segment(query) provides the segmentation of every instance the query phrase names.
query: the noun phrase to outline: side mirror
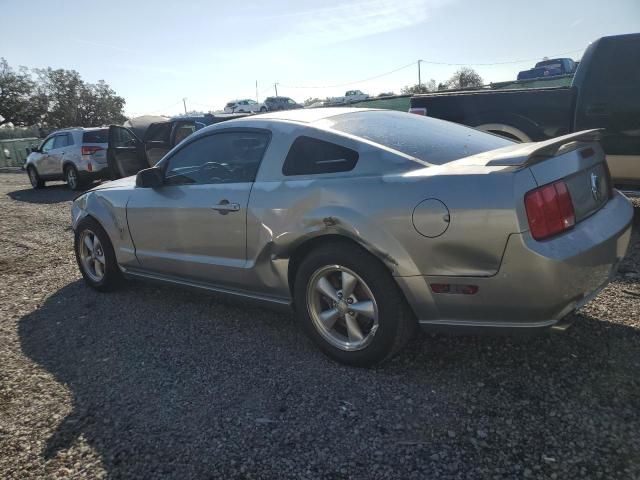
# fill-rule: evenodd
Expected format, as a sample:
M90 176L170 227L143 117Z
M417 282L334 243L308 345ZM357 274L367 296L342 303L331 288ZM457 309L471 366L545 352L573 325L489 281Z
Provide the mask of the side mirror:
M37 147L31 147L31 152L39 152L39 148Z
M162 169L158 167L153 167L145 169L139 171L136 176L136 186L142 188L158 188L162 186L164 181L164 177Z

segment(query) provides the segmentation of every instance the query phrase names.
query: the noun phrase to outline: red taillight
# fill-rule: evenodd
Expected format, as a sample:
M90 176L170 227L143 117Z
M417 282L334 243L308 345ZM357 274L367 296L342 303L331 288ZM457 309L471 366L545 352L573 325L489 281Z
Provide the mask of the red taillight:
M559 181L554 183L543 186L529 192L525 196L525 204L530 230L533 237L537 240L542 240L571 228L575 225L575 215L573 205L570 194L564 181Z
M82 146L81 151L82 155L91 155L99 151L105 150L101 147L97 146Z
M411 107L408 112L409 113L416 114L424 116L428 115L427 114L427 109L424 107Z

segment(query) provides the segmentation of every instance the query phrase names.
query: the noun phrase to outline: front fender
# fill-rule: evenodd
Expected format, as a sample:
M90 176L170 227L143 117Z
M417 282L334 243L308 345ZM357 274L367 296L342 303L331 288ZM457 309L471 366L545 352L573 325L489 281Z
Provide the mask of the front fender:
M138 264L135 254L135 249L129 232L126 215L126 207L130 194L127 190L111 189L90 191L79 197L72 204L72 226L75 231L79 223L83 218L90 216L100 224L107 234L113 246L117 261L121 265Z

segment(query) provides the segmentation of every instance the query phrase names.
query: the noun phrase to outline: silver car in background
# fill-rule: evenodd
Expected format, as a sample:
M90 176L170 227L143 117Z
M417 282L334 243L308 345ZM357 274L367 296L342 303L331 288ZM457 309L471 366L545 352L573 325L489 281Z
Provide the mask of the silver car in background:
M72 190L80 190L95 180L110 178L107 161L108 128L71 128L54 132L44 139L40 146L31 153L26 160L25 167L33 188L43 188L46 181L57 180L64 180Z
M626 251L630 237L633 209L626 197L612 189L597 131L581 132L540 143L519 144L466 127L426 117L377 109L330 108L279 112L225 122L198 131L168 153L156 166L131 177L103 184L76 199L71 207L77 260L87 284L99 290L110 290L124 277L146 279L216 291L280 306L293 306L303 329L327 355L350 365L369 365L389 358L405 344L418 325L426 329L467 330L531 330L563 325L563 319L592 298L610 279Z

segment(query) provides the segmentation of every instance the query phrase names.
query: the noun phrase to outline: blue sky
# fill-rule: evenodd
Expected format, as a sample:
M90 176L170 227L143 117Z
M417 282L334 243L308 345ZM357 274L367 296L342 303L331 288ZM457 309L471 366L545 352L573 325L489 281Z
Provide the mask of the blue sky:
M278 93L301 101L309 97L337 96L354 87L371 94L400 90L401 86L417 83L417 69L414 65L363 83L346 84L388 72L418 60L472 65L486 81L508 80L543 57L559 54L578 58L590 41L605 35L640 31L640 0L501 0L368 0L333 0L317 1L289 0L224 2L209 0L135 2L116 0L105 2L39 0L23 1L0 0L2 15L0 54L12 65L77 69L88 82L103 79L127 100L126 114L179 114L185 96L188 109L204 111L220 108L231 98L255 98L257 79L260 99L274 93L273 82L279 82ZM445 81L459 66L422 64L422 80ZM495 65L479 65L515 61L523 62Z

